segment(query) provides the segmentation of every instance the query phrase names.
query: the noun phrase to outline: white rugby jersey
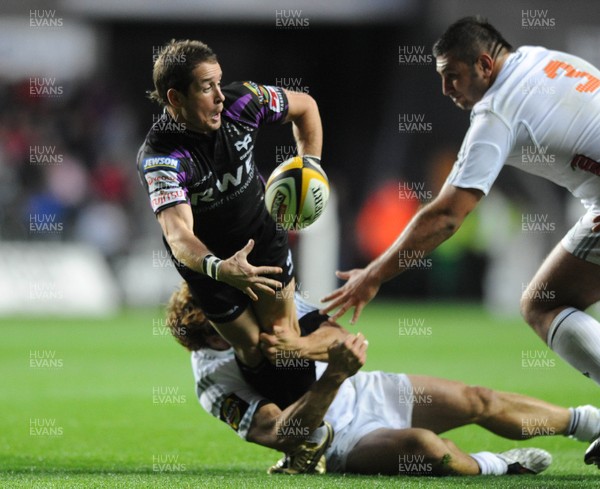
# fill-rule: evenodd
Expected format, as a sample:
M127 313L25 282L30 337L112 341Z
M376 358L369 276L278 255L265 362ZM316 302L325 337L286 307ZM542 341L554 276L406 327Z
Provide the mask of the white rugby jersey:
M196 393L201 405L207 412L225 422L236 431L241 438L246 439L254 414L260 405L270 401L255 391L244 379L237 365L232 348L224 351L220 351L204 348L191 353L192 367L196 384ZM335 399L326 414L325 419L332 424L334 430L339 431L352 420L354 407L356 403L356 391L351 378L343 382ZM304 301L298 293L294 299L299 319L317 308ZM323 374L327 364L322 362L315 362L317 379Z
M532 174L538 175L566 188L588 208L593 206L600 210L600 71L584 60L572 55L539 47L524 46L508 56L494 83L471 111L471 123L447 182L460 188L476 188L487 194L505 163Z

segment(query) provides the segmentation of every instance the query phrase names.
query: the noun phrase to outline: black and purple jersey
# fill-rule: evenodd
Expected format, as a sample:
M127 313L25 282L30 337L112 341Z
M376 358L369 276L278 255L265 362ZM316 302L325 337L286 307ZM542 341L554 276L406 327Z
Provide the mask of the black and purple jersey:
M270 218L264 204L264 183L254 162L254 148L258 131L262 125L284 122L288 111L288 99L280 87L259 85L252 82L235 82L222 89L225 99L221 127L216 131L206 134L186 130L185 125L174 120L167 111L154 123L138 153L138 169L141 180L149 195L151 207L156 214L169 207L183 203L190 204L194 219L194 234L212 251L220 257L228 257L243 247Z

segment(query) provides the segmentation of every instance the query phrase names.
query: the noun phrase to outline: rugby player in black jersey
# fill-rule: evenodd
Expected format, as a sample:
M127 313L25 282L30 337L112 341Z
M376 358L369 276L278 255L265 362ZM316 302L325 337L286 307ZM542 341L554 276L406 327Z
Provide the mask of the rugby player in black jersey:
M292 261L285 230L279 228L267 212L264 203L264 182L254 162L254 148L258 131L263 125L291 122L298 153L319 163L322 145L322 127L317 104L309 94L288 91L276 86L260 85L250 81L234 83L221 87L222 70L213 51L204 43L191 40L173 41L165 46L155 60L153 71L154 90L149 96L165 108L161 118L154 123L138 153L138 171L162 230L165 244L182 277L187 281L194 297L216 329L232 345L247 377L260 391L279 397L281 405L290 404L314 379L314 365L297 372L278 372L265 360L258 345L260 331L271 333L275 325L300 333L293 300L295 286ZM282 388L297 385L298 393L282 393Z

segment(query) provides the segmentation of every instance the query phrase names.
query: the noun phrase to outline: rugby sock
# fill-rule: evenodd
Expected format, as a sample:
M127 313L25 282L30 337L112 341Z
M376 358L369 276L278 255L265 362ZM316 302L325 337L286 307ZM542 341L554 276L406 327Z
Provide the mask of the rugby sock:
M551 323L548 333L547 342L548 346L562 358L585 375L600 385L600 323L590 316L580 310L570 307L560 312Z
M328 435L329 429L322 423L319 427L314 430L306 439L307 442L319 445L325 440Z
M503 475L507 473L508 469L507 463L495 454L491 452L484 451L472 454L469 455L476 461L480 468L481 475Z
M580 441L590 442L596 439L600 434L600 409L590 405L585 405L574 408L568 408L571 414L571 418L565 436L569 436Z

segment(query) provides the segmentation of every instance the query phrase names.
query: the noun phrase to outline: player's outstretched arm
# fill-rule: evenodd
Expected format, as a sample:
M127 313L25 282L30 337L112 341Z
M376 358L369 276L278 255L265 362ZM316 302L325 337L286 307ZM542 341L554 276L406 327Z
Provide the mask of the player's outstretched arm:
M305 93L285 90L289 106L286 122L293 122L293 132L297 147L298 155L302 156L309 155L321 158L323 135L321 120L317 103L311 96Z
M348 335L343 342L337 342L329 347L329 363L324 373L310 388L302 397L282 411L273 403L262 405L254 415L246 440L268 447L287 452L297 447L307 435L319 427L330 405L343 381L354 374L363 366L366 361L367 343L363 335ZM291 436L289 431L279 429L286 426L292 426L301 428L293 431L299 436Z
M410 260L403 259L403 257L427 255L455 233L459 228L467 215L474 209L483 195L482 191L475 189L462 189L446 183L437 198L417 212L406 228L391 246L364 269L356 269L346 272L337 272L338 277L347 280L344 285L322 299L322 302L332 302L322 309L323 314L338 309L332 316L333 321L337 319L354 307L354 312L350 323L354 324L358 319L363 309L377 293L382 283L398 275L410 267Z
M256 267L247 262L247 257L253 248L254 243L251 239L245 246L231 257L224 259L214 256L208 248L193 234L193 216L189 204L179 204L163 210L157 216L165 237L176 259L192 270L208 275L212 278L226 283L237 288L254 300L259 300L255 292L260 291L275 295L275 288L280 288L282 284L278 281L264 276L265 275L282 273L282 268L265 266Z
M260 334L260 343L263 353L271 362L275 363L278 352L284 351L288 352L292 351L296 353L289 358L306 358L310 360L328 362L329 360L329 347L336 342L343 342L350 333L339 324L330 320L326 320L316 330L306 336L299 336L288 329L277 325L273 326L273 334L263 333Z

